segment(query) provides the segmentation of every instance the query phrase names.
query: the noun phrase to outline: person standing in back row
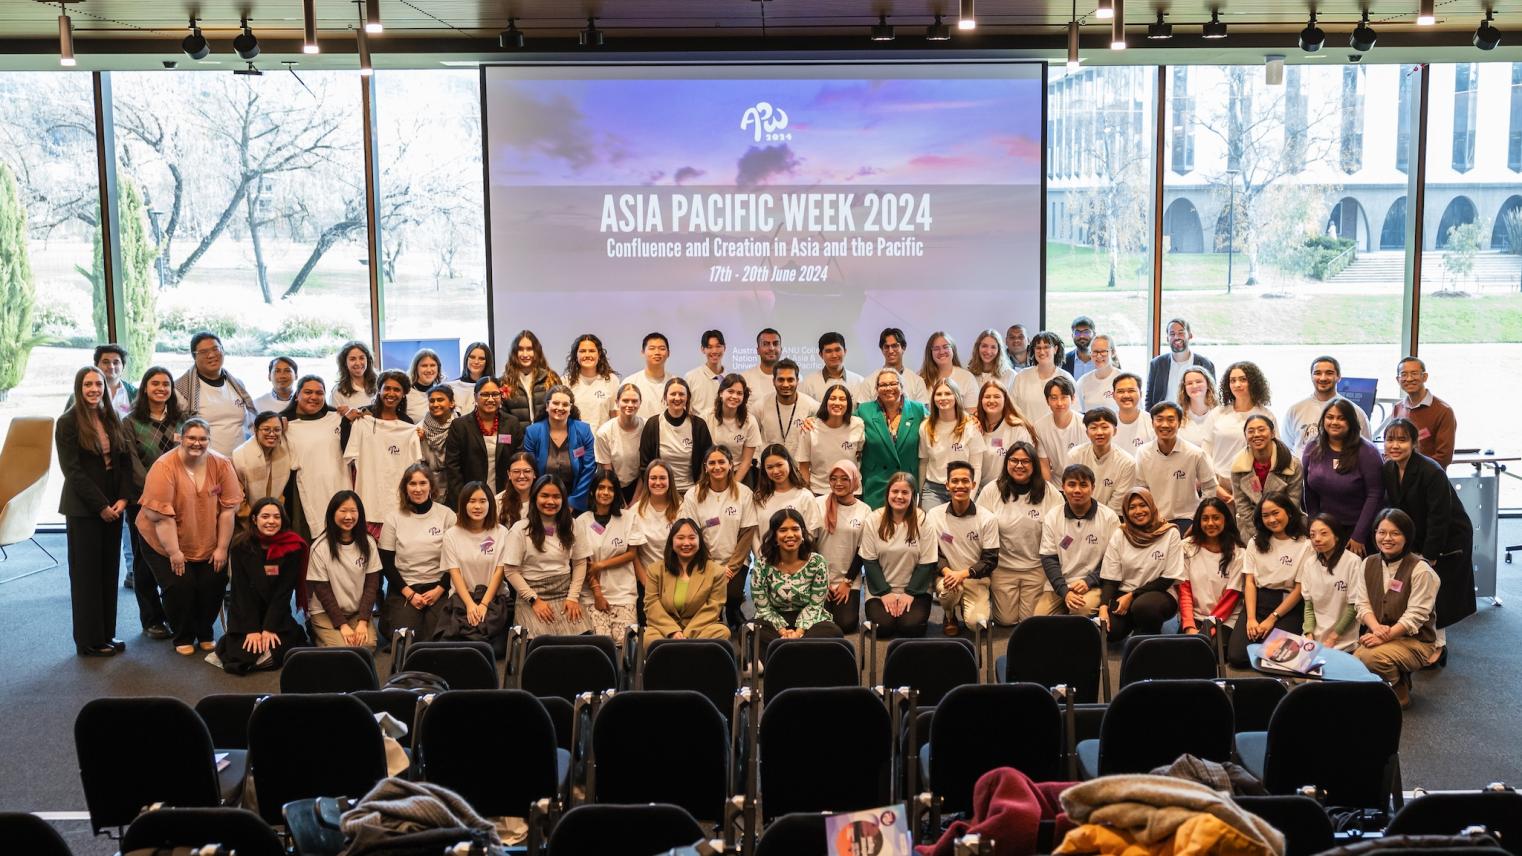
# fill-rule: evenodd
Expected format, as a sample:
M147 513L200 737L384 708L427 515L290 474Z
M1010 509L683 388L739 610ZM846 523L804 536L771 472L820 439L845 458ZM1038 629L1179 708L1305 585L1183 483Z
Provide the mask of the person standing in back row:
M223 369L224 354L220 338L211 332L201 331L192 336L190 347L194 362L193 367L176 379L175 386L184 415L188 418L198 416L206 420L211 430L211 450L225 457L230 457L235 448L247 439L252 422L257 413L255 401L241 381Z
M1334 357L1323 355L1315 358L1311 366L1313 394L1286 409L1281 424L1282 438L1288 447L1297 454L1304 451L1308 444L1318 437L1320 419L1328 403L1340 397L1337 390L1341 376L1339 363ZM1372 437L1369 424L1362 410L1355 406L1354 410L1359 424L1359 436Z
M1159 355L1152 360L1149 367L1146 402L1147 409L1162 400L1175 400L1184 372L1192 366L1198 366L1206 371L1213 381L1216 374L1213 362L1204 356L1192 351L1190 345L1193 335L1188 321L1182 318L1169 319L1166 328L1166 335L1169 347L1169 353Z
M1457 422L1453 409L1444 401L1435 397L1427 386L1428 375L1424 362L1416 357L1408 356L1397 365L1397 380L1405 396L1395 404L1392 416L1408 418L1418 429L1418 448L1421 453L1433 459L1445 469L1453 462Z

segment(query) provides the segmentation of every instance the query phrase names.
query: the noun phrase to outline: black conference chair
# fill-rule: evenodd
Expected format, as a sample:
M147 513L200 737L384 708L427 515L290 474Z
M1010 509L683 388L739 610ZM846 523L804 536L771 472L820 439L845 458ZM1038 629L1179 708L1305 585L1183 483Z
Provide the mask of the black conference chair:
M517 687L542 697L557 697L572 701L581 693L588 692L598 693L618 687L618 675L615 665L616 660L607 656L601 647L589 644L554 644L532 648L525 657L517 675Z
M811 639L805 638L792 640L769 651L764 678L763 691L767 698L775 697L787 689L817 687L855 687L860 685L860 673L857 666L855 649L848 640L841 639L819 638Z
M562 749L569 751L572 746L574 733L573 729L574 707L572 702L562 698L553 696L538 697L548 713L555 728L557 745Z
M133 698L98 698L85 703L75 721L74 732L81 782L93 832L98 835L107 829L123 830L146 807L154 803L186 807L214 807L220 805L223 796L218 779L211 736L194 710L178 699L163 697L137 697Z
M1222 688L1210 680L1148 680L1125 686L1117 693L1103 716L1100 739L1081 741L1076 749L1084 778L1121 773L1146 773L1157 767L1168 765L1184 754L1216 762L1231 761L1233 741L1233 716L1230 701Z
M370 649L361 647L333 647L329 648L302 648L291 651L286 657L280 676L280 692L289 694L302 693L340 693L379 689L379 684L373 653Z
M1292 794L1308 784L1325 793L1324 803L1329 806L1389 810L1401 730L1401 710L1392 690L1382 682L1308 682L1295 687L1276 707L1266 732L1244 732L1237 734L1236 745L1243 766L1260 779L1270 794ZM1337 740L1326 740L1328 734L1338 734Z
M350 694L361 700L373 713L387 713L408 727L409 736L413 732L418 708L419 696L410 690L391 688L387 689L358 691Z
M446 640L414 641L409 639L406 644L401 658L393 662L393 673L412 668L406 664L406 660L414 652L442 648L467 648L478 652L492 665L494 672L497 664L497 658L491 644L483 641L469 640Z
M249 764L255 786L260 816L272 826L284 826L283 806L292 801L326 796L360 798L388 773L381 732L369 708L356 697L340 694L294 694L270 696L255 707L249 725Z
M1035 781L1055 781L1064 778L1062 770L1063 747L1061 710L1049 689L1030 683L994 685L966 685L950 690L935 709L929 728L929 742L919 750L921 768L928 771L928 789L940 800L942 812L957 813L971 811L974 785L980 776L999 767L1014 767Z
M1461 833L1468 827L1481 826L1497 838L1511 854L1522 854L1522 793L1496 786L1482 791L1423 794L1408 802L1397 812L1386 830L1386 835L1452 835Z
M1121 688L1140 680L1169 679L1213 679L1219 675L1214 649L1204 637L1196 635L1132 635L1125 640L1121 655L1118 684Z
M689 690L699 692L709 699L728 722L733 712L735 694L740 685L740 675L733 648L726 642L719 640L680 640L662 639L649 645L640 674L639 688L646 690Z
M1233 706L1235 727L1238 732L1253 731L1266 731L1273 711L1288 692L1286 684L1278 679L1266 677L1247 677L1243 678L1230 678L1220 681L1228 687Z
M1094 703L1100 700L1101 682L1108 696L1108 668L1105 661L1105 640L1097 623L1080 615L1030 616L1014 626L1009 638L1005 656L999 659L998 668L1004 683L1032 682L1048 688L1065 685L1071 688L1075 703Z
M214 694L206 696L196 702L194 709L207 728L218 751L237 750L246 751L248 746L248 722L254 707L260 699L267 697L269 693Z
M557 747L554 725L540 700L521 690L484 689L480 690L453 690L436 695L419 720L416 748L421 779L456 791L482 816L529 817L531 805L541 799L560 799L571 756Z
M417 643L407 649L403 670L426 672L442 678L451 690L485 690L498 688L499 682L493 661L474 648L448 646L420 648Z
M794 813L775 818L765 829L755 847L754 856L828 856L829 852L826 836L825 813Z
M1232 798L1242 808L1260 817L1284 834L1286 842L1286 856L1312 856L1330 849L1334 846L1334 830L1324 807L1313 798L1301 795L1279 795L1275 796L1239 796Z
M890 640L883 662L882 685L894 688L908 686L918 691L918 705L933 707L950 691L958 686L979 683L978 661L972 641L966 638L936 639L904 639Z
M550 856L600 856L613 853L644 854L664 853L672 849L691 845L705 837L705 831L693 817L680 807L668 804L624 805L579 805L561 817L550 836L547 851Z
M270 826L255 813L241 808L162 808L143 813L128 827L121 840L120 852L127 853L142 849L196 848L211 844L219 844L241 856L284 856L285 850L279 838Z
M0 812L0 839L11 852L33 856L71 856L71 851L62 837L49 822L27 812Z
M547 635L524 639L516 633L509 636L508 665L504 681L511 677L521 677L529 655L540 649L566 646L575 647L595 647L604 654L612 667L616 677L621 676L619 651L612 637L593 634L567 635ZM617 689L621 686L616 682L611 688Z
M763 821L789 813L858 810L886 805L892 798L893 727L885 703L871 690L859 687L789 689L770 697L761 712L757 753ZM830 775L820 770L820 759L828 759L832 769L852 771L848 776Z
M730 737L724 716L702 693L683 690L616 693L601 704L592 727L592 765L594 776L589 791L594 802L624 804L667 803L679 806L696 818L715 823L724 819L726 801L730 793ZM680 722L677 743L653 738Z

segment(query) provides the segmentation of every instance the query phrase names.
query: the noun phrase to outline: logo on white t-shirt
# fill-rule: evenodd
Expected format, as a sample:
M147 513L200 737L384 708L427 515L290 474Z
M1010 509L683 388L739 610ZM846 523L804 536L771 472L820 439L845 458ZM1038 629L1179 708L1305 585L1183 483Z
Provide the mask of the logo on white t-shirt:
M495 544L495 539L489 536L482 540L479 545L480 552L484 555L489 554L494 550Z
M693 443L692 439L689 437L683 437L680 442L682 447L687 450L691 450Z
M1162 560L1166 554L1161 550L1153 550L1149 556L1154 560Z
M1178 480L1182 480L1186 478L1186 473L1182 470L1175 470L1172 475L1173 479Z
M431 535L438 535L442 534L442 530L437 526L429 527L428 533Z
M392 444L387 447L388 453L393 456L399 456L401 452L400 448L396 445Z
M1280 565L1287 566L1294 564L1294 558L1290 556L1281 556L1277 559Z
M1085 539L1086 543L1093 545L1098 544L1099 540L1097 535L1091 533L1087 535Z

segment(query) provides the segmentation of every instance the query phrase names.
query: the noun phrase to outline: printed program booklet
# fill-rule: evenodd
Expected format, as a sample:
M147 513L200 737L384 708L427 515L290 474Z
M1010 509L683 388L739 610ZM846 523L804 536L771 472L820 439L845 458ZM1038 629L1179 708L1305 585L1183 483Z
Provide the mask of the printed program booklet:
M827 852L831 856L912 856L914 848L905 804L898 804L873 809L828 815L825 820Z
M1322 654L1323 646L1312 638L1294 634L1275 628L1269 634L1262 645L1261 654L1257 664L1260 670L1319 677L1325 664L1325 658Z

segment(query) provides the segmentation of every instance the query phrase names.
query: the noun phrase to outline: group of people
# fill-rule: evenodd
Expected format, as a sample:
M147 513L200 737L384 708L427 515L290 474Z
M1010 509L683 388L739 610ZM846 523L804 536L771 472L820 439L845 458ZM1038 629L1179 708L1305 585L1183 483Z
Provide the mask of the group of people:
M906 334L890 327L877 338L884 365L865 377L846 369L847 340L834 332L817 340L822 368L804 376L771 327L756 335L757 366L732 373L722 331L701 334L702 364L681 376L665 370L672 346L661 332L643 338L643 369L620 379L596 334L576 338L559 373L531 330L515 336L500 375L488 344L470 343L454 378L433 350L419 350L407 371L380 371L367 344L347 342L330 381L283 356L269 361L270 392L256 399L224 368L221 341L209 332L192 337L193 367L178 378L155 365L134 390L123 381L125 352L108 344L75 377L73 401L57 424L79 653L107 657L125 648L115 635L115 587L125 525L144 632L187 654L211 650L229 671L276 667L295 644L370 645L402 626L426 638L501 641L514 623L530 634L600 632L619 640L632 624L652 638L728 638L743 620L747 590L764 640L853 633L864 615L885 636L925 634L933 602L943 606L945 634L985 621L1009 625L1035 614L1094 614L1113 638L1160 631L1176 616L1182 633L1224 633L1235 663L1276 627L1352 651L1406 696L1409 672L1447 657L1441 628L1473 612L1469 522L1443 472L1453 453L1454 412L1428 390L1426 368L1413 356L1396 368L1404 397L1381 429L1382 457L1363 411L1336 392L1341 368L1332 356L1311 363L1312 394L1274 420L1265 376L1252 362L1233 362L1219 378L1182 318L1167 324L1168 349L1141 375L1121 370L1111 340L1083 316L1071 324L1071 350L1054 331L981 330L965 363L952 336L936 331L925 342L919 371L905 367ZM228 583L233 589L223 638L211 634Z

